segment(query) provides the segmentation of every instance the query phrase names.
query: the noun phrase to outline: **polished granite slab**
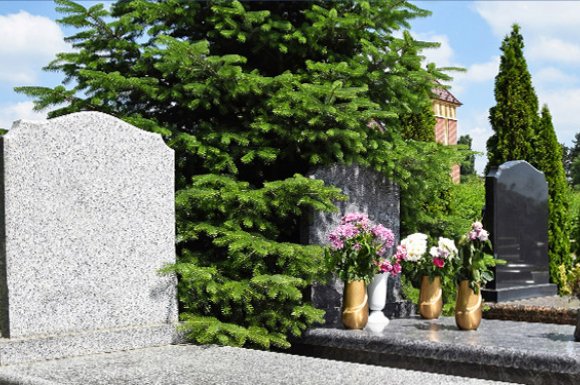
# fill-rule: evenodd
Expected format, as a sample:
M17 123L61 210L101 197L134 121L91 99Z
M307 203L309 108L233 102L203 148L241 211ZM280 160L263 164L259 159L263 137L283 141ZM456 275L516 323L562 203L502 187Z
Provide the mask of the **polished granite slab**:
M386 384L393 385L427 384L434 385L502 385L502 383L485 380L373 366L277 353L227 347L182 345L169 346L40 362L14 365L0 368L0 384L5 385L207 385L341 385L345 384L368 385Z
M505 260L506 264L498 265L493 268L495 279L487 284L482 293L485 301L500 302L557 294L557 285L549 283L548 230L549 204L548 184L543 173L523 160L513 160L491 169L485 178L486 202L483 222L490 235L490 239L494 247L494 258Z
M309 330L293 351L299 354L409 369L528 384L580 384L580 343L574 341L574 325L545 324L484 319L478 331L459 331L453 318L445 317L438 320L423 320L418 318L394 319L383 332L378 334L367 331L321 328Z

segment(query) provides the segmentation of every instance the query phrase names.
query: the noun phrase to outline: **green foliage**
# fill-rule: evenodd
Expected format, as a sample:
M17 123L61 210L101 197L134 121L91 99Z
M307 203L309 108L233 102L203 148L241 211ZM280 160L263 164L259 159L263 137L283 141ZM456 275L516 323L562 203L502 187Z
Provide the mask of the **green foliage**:
M562 264L570 267L571 261L569 240L570 228L567 210L568 189L563 163L562 147L558 142L547 105L543 107L540 115L538 115L538 102L523 53L523 38L519 31L519 26L514 25L511 34L504 39L501 49L502 53L499 73L496 78L495 93L497 104L490 109L490 122L495 133L488 141L488 162L486 172L492 167L496 167L509 160L526 160L545 174L549 189L549 242L550 274L551 280L561 286L559 281L558 266Z
M494 279L493 272L491 268L499 264L505 264L506 261L494 258L492 245L489 240L470 240L469 236L465 235L458 241L459 254L456 279L457 283L465 280L469 280L469 286L473 289L475 293L479 293L479 288L484 286Z
M568 219L570 223L571 227L570 232L570 251L577 257L580 253L580 192L576 191L571 191L569 195L568 206Z
M161 134L176 153L177 264L171 268L178 274L182 318L192 341L258 347L287 346L287 336L296 335L322 317L321 312L311 307L303 296L303 288L325 274L321 247L300 245L300 218L312 210L330 211L342 196L337 189L304 176L314 167L337 163L356 163L377 170L402 185L404 224L409 227L434 226L445 217L449 166L463 157L454 149L402 138L407 116L420 116L426 130L430 124L425 114L433 83L450 78L433 65L422 68L420 50L438 44L416 41L407 30L411 19L430 14L407 1L351 2L328 1L280 2L121 0L112 6L111 15L101 4L88 8L68 0L56 0L63 26L77 28L78 33L67 38L75 50L59 54L45 69L65 74L64 84L53 87L18 87L18 91L34 97L36 109L51 108L50 117L85 110L106 112L144 129ZM433 208L417 220L416 214L433 203Z
M576 158L571 162L570 166L571 184L575 190L579 190L580 188L580 158Z
M563 154L563 161L566 174L567 178L571 185L576 190L580 189L580 132L575 134L575 138L572 143L571 149L563 145L562 144Z
M547 106L543 106L541 113L541 119L536 142L538 149L536 157L536 164L538 168L544 171L549 188L549 217L548 230L549 246L550 274L552 281L562 285L559 279L559 266L563 265L570 269L572 265L572 258L570 252L570 223L568 212L569 190L562 162L562 150L555 133L550 112Z
M451 192L451 204L449 214L447 218L448 222L448 236L454 239L458 239L465 233L465 229L470 228L471 224L481 218L484 205L485 205L485 186L483 178L474 175L465 177L462 183L453 185Z
M457 293L457 284L453 276L444 276L441 281L442 293L442 298L443 302L442 313L443 316L453 316L455 312L456 301Z
M441 236L453 238L460 235L463 230L456 227L456 220L453 216L454 191L457 185L452 182L450 172L452 165L457 164L465 156L465 152L459 151L454 147L433 143L409 142L408 149L409 157L400 161L401 171L404 177L410 177L402 186L403 190L401 194L401 234L410 234L418 232L424 233L435 239Z
M564 265L560 265L558 269L559 276L559 280L561 283L560 294L565 295L573 295L580 298L580 263L576 263L572 268L569 268Z
M460 171L462 183L468 176L476 175L475 168L475 153L467 155L461 163L460 166ZM463 135L459 137L458 142L459 145L464 145L468 150L472 150L472 138L468 135Z
M462 234L464 233L465 229L470 227L471 223L475 222L479 218L481 218L483 208L485 204L485 187L484 178L476 176L467 177L463 183L455 185L454 204L454 213L457 215L462 215L463 223L459 226L462 230Z
M571 185L571 166L570 149L564 143L560 143L562 152L562 161L566 177L566 178Z
M427 142L435 142L435 125L436 121L432 111L431 103L429 103L424 106L422 110L418 112L410 112L402 114L400 118L401 122L401 134L404 139L409 139Z
M569 150L569 155L571 159L575 159L579 157L580 157L580 132L575 134L575 138L572 143L573 145Z

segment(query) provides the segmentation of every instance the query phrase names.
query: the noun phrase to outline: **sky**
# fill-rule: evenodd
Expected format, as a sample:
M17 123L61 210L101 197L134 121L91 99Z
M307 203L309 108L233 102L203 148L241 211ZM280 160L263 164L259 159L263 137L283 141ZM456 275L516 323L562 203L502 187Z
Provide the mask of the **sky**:
M494 105L494 79L498 71L501 42L513 23L520 24L526 45L524 53L540 103L549 105L559 141L570 146L576 133L580 132L580 123L577 118L580 107L580 2L568 1L536 1L412 1L417 5L432 12L430 17L413 20L411 30L416 39L441 43L440 48L423 51L427 61L436 63L439 67L456 66L466 68L467 72L454 74L451 91L463 104L458 110L459 135L470 135L473 139L473 149L484 153L486 140L492 133L488 120L489 108ZM0 0L0 107L0 127L10 128L13 121L20 119L44 119L47 113L33 111L31 99L13 92L13 87L23 85L56 86L62 79L62 74L42 72L42 68L52 60L56 53L70 50L70 46L64 42L64 37L73 34L74 30L64 29L54 21L59 18L52 1L14 1ZM486 163L485 155L476 157L476 169L481 173ZM99 1L80 1L84 6L91 6Z

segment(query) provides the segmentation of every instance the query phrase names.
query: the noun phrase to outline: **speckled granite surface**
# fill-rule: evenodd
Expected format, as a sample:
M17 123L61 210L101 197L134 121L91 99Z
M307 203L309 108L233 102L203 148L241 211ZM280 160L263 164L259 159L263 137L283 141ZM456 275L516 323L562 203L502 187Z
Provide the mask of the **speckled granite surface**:
M0 364L43 357L58 357L158 345L171 342L177 320L176 278L172 275L159 275L159 269L175 261L174 151L166 145L160 135L147 132L106 114L95 112L80 112L45 121L18 121L1 139L0 178L0 327L3 338L0 342Z
M458 330L453 318L446 317L438 320L429 321L416 318L406 319L393 319L383 333L375 334L365 331L349 331L342 329L319 328L308 331L301 343L295 350L298 354L314 355L365 363L471 376L475 377L534 384L580 384L580 344L574 341L574 327L567 325L545 324L492 320L483 320L479 330L468 332Z
M276 353L224 347L204 347L187 345L170 346L107 354L30 364L24 364L0 368L0 384L7 385L202 385L216 384L243 385L301 384L316 385L341 385L345 384L370 385L382 384L397 385L425 384L434 385L507 385L498 382L389 368L372 366Z
M176 330L176 325L165 324L106 330L90 331L79 333L63 335L16 339L0 338L0 366L19 363L62 358L75 356L143 348L155 346L162 346L185 341L181 333Z
M338 224L344 214L354 212L365 212L372 221L382 224L391 229L395 236L395 241L398 242L400 233L400 194L399 187L385 178L385 176L373 170L357 165L335 165L317 168L311 172L310 177L321 180L328 184L338 187L349 198L345 201L337 202L338 211L333 213L323 212L312 212L304 217L301 229L301 235L303 243L323 245L328 243L328 233ZM343 290L344 284L339 280L332 280L327 285L317 284L313 285L311 298L314 306L325 311L326 326L340 325ZM400 282L398 278L389 277L387 302L393 305L388 307L388 316L406 311L404 307L398 304L402 300L400 293Z

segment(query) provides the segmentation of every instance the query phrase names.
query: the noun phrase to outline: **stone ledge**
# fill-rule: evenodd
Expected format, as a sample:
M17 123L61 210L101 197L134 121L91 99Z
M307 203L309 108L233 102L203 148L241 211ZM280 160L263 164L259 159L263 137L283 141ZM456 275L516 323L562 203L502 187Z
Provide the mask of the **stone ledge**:
M183 345L173 345L107 354L102 354L59 360L16 365L0 368L0 384L5 385L151 385L155 384L170 385L201 385L218 384L241 385L342 385L346 384L367 385L383 384L396 385L423 384L452 385L508 385L508 384L477 379L372 366L278 353L227 347Z
M375 334L365 331L350 331L342 329L313 329L308 331L294 350L295 353L371 364L465 376L494 380L515 382L535 385L552 384L580 384L580 344L573 341L574 327L566 325L542 324L493 320L483 320L479 330L467 332L458 330L453 318L446 317L438 320L428 321L417 318L405 319L394 319L383 333Z
M0 366L10 365L20 363L92 354L137 349L148 347L159 346L182 342L182 338L176 330L177 325L166 324L160 325L92 331L84 333L17 339L0 338Z

